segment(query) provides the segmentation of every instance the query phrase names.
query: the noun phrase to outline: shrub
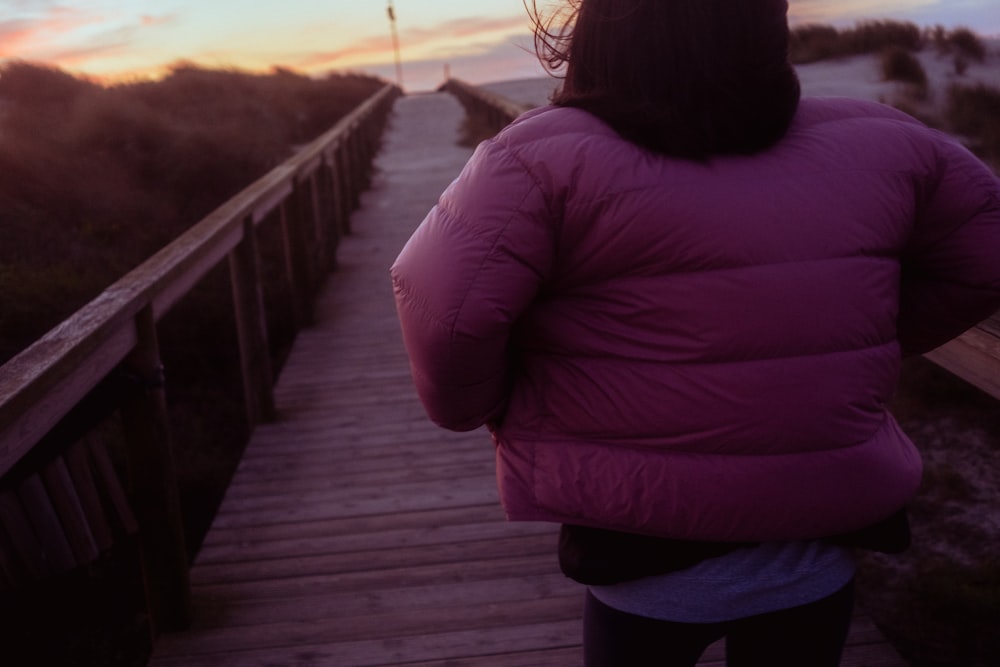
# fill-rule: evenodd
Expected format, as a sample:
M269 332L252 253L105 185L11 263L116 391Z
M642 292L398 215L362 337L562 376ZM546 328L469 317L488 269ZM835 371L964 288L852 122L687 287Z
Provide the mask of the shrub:
M806 63L818 61L842 55L840 39L840 34L834 27L825 25L803 25L792 30L790 35L789 50L789 56L792 61L798 63Z
M984 61L986 54L986 48L983 42L977 35L967 28L956 28L948 37L949 42L959 54L980 62Z
M1000 90L983 84L969 85L956 85L951 86L948 92L947 119L953 131L969 138L973 144L973 148L986 158L1000 161Z
M919 50L924 45L920 29L915 24L890 21L870 21L860 23L845 32L842 38L846 43L846 47L849 52L854 54L873 53L893 48L903 49L909 51Z
M962 55L956 55L953 60L953 69L956 75L963 76L966 72L969 64L967 59Z
M827 25L805 25L794 28L791 33L790 44L790 58L797 63L806 63L831 58L879 52L893 47L911 51L922 48L924 38L919 28L915 24L891 21L869 21L857 23L854 27L841 31Z
M910 85L918 98L926 97L928 82L927 75L921 63L913 53L898 46L893 46L884 51L881 58L881 64L883 76L888 81L898 81Z
M0 99L14 100L20 105L35 108L46 106L68 109L74 99L82 95L91 94L99 90L99 86L84 79L76 77L56 68L19 61L5 63L0 71Z
M950 32L939 25L925 31L925 39L933 43L937 51L944 55L954 54L958 58L968 58L980 62L984 61L986 54L986 47L981 38L968 28L959 26Z
M286 159L295 147L319 135L384 84L375 78L348 75L316 80L284 70L258 75L233 70L217 71L179 64L164 80L105 88L49 67L13 61L0 67L0 174L0 263L21 275L33 275L31 267L62 268L71 276L80 265L93 275L83 290L67 290L54 280L51 297L37 299L38 284L8 283L4 292L5 314L0 330L1 363L88 301L98 292L269 169Z

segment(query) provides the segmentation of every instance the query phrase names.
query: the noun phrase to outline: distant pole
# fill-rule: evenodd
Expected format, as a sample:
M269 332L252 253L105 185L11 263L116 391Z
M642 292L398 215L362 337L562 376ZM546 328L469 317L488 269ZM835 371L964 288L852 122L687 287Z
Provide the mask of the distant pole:
M392 0L388 0L388 6L387 11L390 22L391 32L394 52L397 84L401 90L403 86L402 71L399 42L396 24L396 16Z

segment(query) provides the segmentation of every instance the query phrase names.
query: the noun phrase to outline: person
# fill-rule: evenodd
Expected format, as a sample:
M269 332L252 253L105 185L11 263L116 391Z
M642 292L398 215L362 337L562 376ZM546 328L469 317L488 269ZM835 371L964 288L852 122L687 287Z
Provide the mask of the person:
M903 357L929 352L1000 309L1000 185L996 176L958 142L885 105L850 99L802 97L788 54L789 32L785 0L574 0L555 22L533 11L539 56L551 68L565 63L564 82L550 105L527 112L476 152L403 248L391 269L398 314L416 388L430 418L445 429L470 430L486 424L495 443L500 497L508 519L561 523L558 553L564 573L587 585L583 624L586 665L694 665L708 644L725 637L728 666L839 665L851 615L856 548L896 552L908 545L905 509L921 482L920 455L888 411Z

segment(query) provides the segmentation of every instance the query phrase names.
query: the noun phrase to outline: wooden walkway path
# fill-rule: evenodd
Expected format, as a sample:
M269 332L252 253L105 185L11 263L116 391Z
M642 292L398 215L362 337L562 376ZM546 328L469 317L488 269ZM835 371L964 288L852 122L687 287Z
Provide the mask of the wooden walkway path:
M560 574L555 556L556 532L549 524L505 524L497 501L491 443L483 431L457 435L442 431L427 421L413 391L393 305L388 268L407 237L472 152L454 145L463 111L450 96L434 94L399 99L379 160L373 186L352 221L354 233L339 247L339 267L320 297L314 326L302 332L275 388L280 420L257 428L192 571L194 621L190 630L160 637L151 666L358 667L363 665L542 666L581 665L580 622L583 589ZM859 613L851 633L844 666L901 667L905 665L868 619ZM712 646L701 665L723 665L721 646Z

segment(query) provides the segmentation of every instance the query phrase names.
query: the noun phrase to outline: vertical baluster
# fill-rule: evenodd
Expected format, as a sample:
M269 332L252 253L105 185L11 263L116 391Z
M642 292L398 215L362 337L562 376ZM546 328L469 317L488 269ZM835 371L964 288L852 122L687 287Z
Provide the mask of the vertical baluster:
M262 291L260 263L256 239L256 229L250 216L243 221L243 238L229 255L229 264L232 293L239 346L246 410L250 429L259 422L273 421L275 414L272 374L267 327Z
M292 289L292 305L297 329L306 326L312 322L312 308L310 294L310 286L311 282L306 239L302 225L300 186L296 181L293 193L281 203L280 217L285 258L286 273Z
M139 537L146 589L151 615L151 631L155 634L161 629L179 629L189 625L191 612L188 564L181 518L175 466L171 444L165 393L164 373L160 357L155 321L151 306L147 306L136 315L137 344L124 363L128 375L135 380L135 388L128 392L121 410L126 439L128 471L134 509L140 527Z

